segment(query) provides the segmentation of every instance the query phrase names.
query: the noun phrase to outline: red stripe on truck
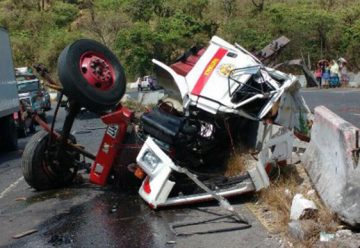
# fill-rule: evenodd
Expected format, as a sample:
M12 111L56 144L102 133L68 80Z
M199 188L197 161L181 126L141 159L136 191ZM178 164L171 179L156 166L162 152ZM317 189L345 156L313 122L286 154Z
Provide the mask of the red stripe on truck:
M195 95L200 95L200 94L211 75L216 67L227 52L227 50L223 48L218 49L218 50L210 61L205 68L197 82L194 87L191 93Z

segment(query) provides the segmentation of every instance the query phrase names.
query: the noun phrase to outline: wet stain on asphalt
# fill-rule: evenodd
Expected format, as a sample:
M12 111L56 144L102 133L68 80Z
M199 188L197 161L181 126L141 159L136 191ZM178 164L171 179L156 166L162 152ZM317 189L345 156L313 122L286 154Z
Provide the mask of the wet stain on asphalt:
M179 215L186 214L186 210L166 210L158 211L152 210L136 195L111 191L105 193L97 196L88 202L72 207L68 213L59 215L54 217L42 224L37 234L19 241L11 247L32 247L27 245L33 241L41 239L43 244L48 246L67 247L171 247L175 236L169 229L169 223L173 222L176 215L178 220ZM50 197L56 196L59 193L51 192L38 195L29 201L43 200L45 196Z
M169 232L168 225L161 221L156 221L162 214L151 210L136 196L132 196L112 192L109 194L104 194L95 198L90 204L83 205L72 209L65 223L61 226L47 232L47 236L51 237L48 242L54 245L54 237L58 236L65 237L70 235L72 242L80 243L84 246L95 246L100 245L104 247L159 247L164 246L169 239L171 239L173 234Z
M79 195L79 191L69 188L65 189L60 189L52 190L41 192L34 192L34 195L27 197L23 199L19 199L16 204L12 205L12 207L2 211L3 214L15 214L20 211L24 210L33 204L46 202L44 201L52 199L63 200L68 200L73 198Z
M39 193L26 199L26 203L30 204L34 203L41 202L48 199L55 198L62 199L60 200L68 199L72 198L77 195L76 191L74 191L69 189L66 189L62 190L52 190Z

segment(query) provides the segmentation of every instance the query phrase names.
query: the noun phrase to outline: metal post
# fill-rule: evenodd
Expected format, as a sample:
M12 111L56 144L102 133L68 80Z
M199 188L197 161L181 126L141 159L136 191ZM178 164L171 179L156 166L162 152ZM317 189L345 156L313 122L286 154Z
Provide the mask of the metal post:
M68 142L68 139L70 135L70 132L72 128L76 116L80 110L80 107L78 103L74 101L69 101L69 111L66 116L63 126L61 135L61 139L59 148L57 156L60 161L61 159L61 157L64 150Z

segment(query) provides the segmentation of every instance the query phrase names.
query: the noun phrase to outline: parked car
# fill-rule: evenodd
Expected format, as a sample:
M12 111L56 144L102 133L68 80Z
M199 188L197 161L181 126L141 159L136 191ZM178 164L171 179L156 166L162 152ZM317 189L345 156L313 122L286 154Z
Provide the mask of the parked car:
M47 111L51 109L51 103L49 94L45 89L41 87L40 80L33 74L29 68L25 67L21 68L16 68L15 71L16 78L18 91L20 100L24 100L31 108L33 110L38 112L42 112Z
M144 76L143 79L139 78L138 79L138 91L148 90L151 91L157 90L161 88L158 84L156 78L152 76Z

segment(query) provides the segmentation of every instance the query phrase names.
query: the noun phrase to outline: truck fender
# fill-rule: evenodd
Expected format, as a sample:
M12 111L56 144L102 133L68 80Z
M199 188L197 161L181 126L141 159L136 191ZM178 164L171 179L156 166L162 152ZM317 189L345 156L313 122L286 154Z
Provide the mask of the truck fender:
M187 96L189 91L187 83L185 77L182 76L176 73L172 68L161 62L155 59L152 59L152 62L156 65L167 71L172 77L174 80L180 92L182 100L184 100L186 96Z

